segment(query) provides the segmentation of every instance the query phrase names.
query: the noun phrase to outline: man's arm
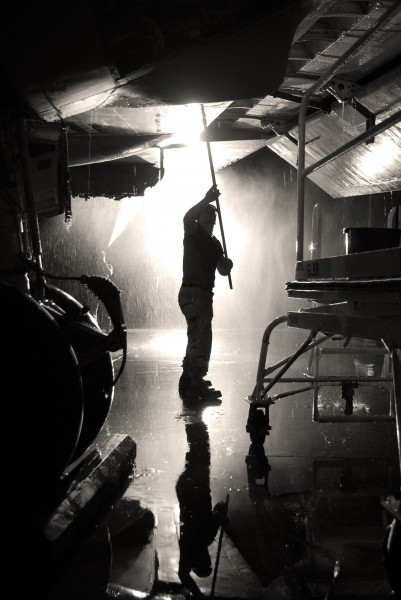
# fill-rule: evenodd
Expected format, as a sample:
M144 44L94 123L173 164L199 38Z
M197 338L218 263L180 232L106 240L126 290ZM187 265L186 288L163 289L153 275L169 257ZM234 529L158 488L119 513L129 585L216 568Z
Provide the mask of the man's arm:
M212 186L207 192L203 199L195 205L188 210L183 219L184 227L184 231L187 233L192 233L195 229L196 225L196 221L200 214L203 209L209 204L217 200L217 199L220 194L216 186Z

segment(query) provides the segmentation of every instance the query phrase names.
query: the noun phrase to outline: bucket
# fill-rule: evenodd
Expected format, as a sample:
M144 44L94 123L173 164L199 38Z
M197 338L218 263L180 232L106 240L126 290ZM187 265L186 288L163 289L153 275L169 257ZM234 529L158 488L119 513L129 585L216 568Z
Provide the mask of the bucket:
M399 246L401 241L401 229L397 228L354 227L348 227L343 229L343 233L345 234L345 242L346 254L378 250L390 248Z

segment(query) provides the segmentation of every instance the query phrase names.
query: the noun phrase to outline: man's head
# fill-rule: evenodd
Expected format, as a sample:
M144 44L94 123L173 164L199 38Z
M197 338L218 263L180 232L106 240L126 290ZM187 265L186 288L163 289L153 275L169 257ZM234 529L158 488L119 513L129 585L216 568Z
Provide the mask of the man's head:
M210 234L212 234L216 221L217 210L215 206L209 203L201 212L197 220L200 225Z

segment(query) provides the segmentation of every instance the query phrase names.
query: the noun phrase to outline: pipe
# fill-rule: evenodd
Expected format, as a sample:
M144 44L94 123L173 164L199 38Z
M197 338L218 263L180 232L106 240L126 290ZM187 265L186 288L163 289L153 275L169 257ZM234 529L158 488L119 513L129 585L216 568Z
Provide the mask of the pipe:
M312 330L307 338L299 348L288 360L285 366L281 370L280 372L276 374L271 381L260 395L261 400L273 386L289 368L295 361L308 347L312 340L317 336L318 330Z
M268 348L270 340L270 336L274 328L278 325L284 322L288 322L288 318L287 314L282 316L278 317L269 323L265 330L263 335L261 348L258 366L257 373L256 382L256 386L259 391L263 384L263 378L265 375L265 371Z
M401 111L398 111L378 124L341 146L334 151L303 170L303 175L306 176L344 154L355 147L361 144L370 138L375 136L381 133L397 123L401 121Z
M213 186L217 187L216 186L216 181L215 174L212 157L210 145L207 135L207 125L205 112L203 104L201 104L201 108L203 125L205 133L205 137L211 173ZM222 219L219 200L217 196L216 201L217 211L218 215L221 234L222 239L223 249L225 257L228 257L227 252L224 232ZM228 278L230 289L233 289L232 281L231 277L231 273L229 273Z
M328 386L335 386L343 382L356 382L369 385L372 383L392 383L393 379L390 377L382 377L364 376L366 377L358 376L330 376L322 377L318 376L314 377L310 376L298 377L280 377L280 383L292 383L301 382L324 383ZM271 382L274 378L264 378L262 382L266 383Z
M269 367L265 369L262 375L264 377L269 374L271 373L279 367L286 363L291 357L293 355L291 355L284 358L280 361ZM306 349L306 351L308 351L322 343L334 337L331 334L330 335L326 335L320 338L316 341L310 344Z
M399 459L399 463L400 475L401 473L401 348L391 347L390 349L390 353L392 361L393 381L394 397L396 429Z
M32 246L32 251L35 258L35 270L36 284L35 299L39 301L44 299L45 295L45 279L43 274L42 253L42 249L39 226L38 217L35 205L35 197L34 186L31 169L25 119L21 119L18 124L19 128L19 137L21 156L22 173L24 189L26 201L26 209L28 217L29 226L29 230Z

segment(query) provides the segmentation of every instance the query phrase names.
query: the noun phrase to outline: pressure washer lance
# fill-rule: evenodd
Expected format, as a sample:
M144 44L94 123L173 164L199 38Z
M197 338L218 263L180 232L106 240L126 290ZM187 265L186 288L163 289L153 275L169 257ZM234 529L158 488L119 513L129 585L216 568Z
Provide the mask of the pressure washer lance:
M227 494L225 504L224 519L221 525L217 552L215 565L212 583L210 598L214 598L214 593L220 557L224 530L224 525L227 519L228 512L229 494Z
M210 167L213 186L216 188L217 187L212 157L210 143L207 137L207 125L205 112L203 104L201 104L201 109L204 132L208 155ZM224 255L227 259L228 257L224 232L222 219L219 200L217 196L216 201L217 213L218 215L223 247ZM228 277L229 285L230 289L233 289L231 274L229 272Z
M325 600L331 600L333 597L334 592L340 572L340 561L341 560L337 559L334 564L333 579L327 592L325 596Z

